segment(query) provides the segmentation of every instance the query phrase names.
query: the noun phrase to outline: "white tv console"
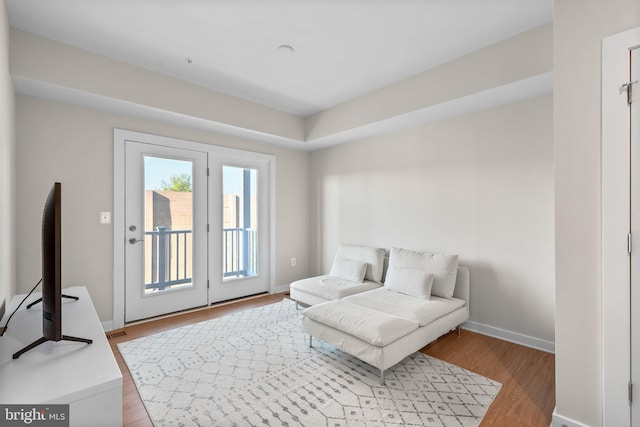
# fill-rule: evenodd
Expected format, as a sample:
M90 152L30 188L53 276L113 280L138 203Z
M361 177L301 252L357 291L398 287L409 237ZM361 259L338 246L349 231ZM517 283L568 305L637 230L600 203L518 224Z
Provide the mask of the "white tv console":
M70 404L69 415L70 426L122 426L122 376L86 288L81 286L62 289L64 294L80 297L78 301L62 298L62 334L94 340L92 344L68 341L46 342L21 355L18 359L11 359L14 353L42 337L42 304L37 304L26 311L26 305L40 297L40 293L31 295L12 319L4 336L0 337L0 404ZM13 297L0 324L4 326L8 317L26 294Z

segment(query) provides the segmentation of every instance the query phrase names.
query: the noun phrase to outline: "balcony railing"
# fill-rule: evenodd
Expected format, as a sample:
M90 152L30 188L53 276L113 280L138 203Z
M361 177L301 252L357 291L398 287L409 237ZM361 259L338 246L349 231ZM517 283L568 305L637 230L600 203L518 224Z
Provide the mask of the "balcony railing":
M191 283L192 279L191 265L192 261L191 255L192 235L192 230L168 230L164 227L158 227L153 231L145 231L145 242L146 248L150 249L150 261L150 268L148 272L145 287L148 292L162 291L168 288ZM255 276L257 273L257 230L253 228L223 228L223 278Z
M240 277L255 276L257 273L257 230L254 228L223 228L223 277L227 278L232 277Z
M168 230L162 226L153 231L145 231L145 244L149 243L149 238L151 247L151 282L145 284L145 289L162 291L169 287L191 283L192 279L191 266L191 230Z

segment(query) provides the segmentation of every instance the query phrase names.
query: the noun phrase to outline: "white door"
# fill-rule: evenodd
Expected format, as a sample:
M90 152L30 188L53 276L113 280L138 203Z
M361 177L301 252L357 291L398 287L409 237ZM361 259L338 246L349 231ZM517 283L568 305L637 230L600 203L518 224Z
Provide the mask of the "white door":
M217 302L270 291L271 274L270 269L270 170L266 161L246 155L218 155L211 160L210 195L210 209L211 213L210 226L210 262L211 302Z
M630 51L631 66L630 71L630 81L633 82L629 109L631 128L630 132L631 138L630 144L631 148L631 232L634 236L640 236L640 82L640 46ZM635 391L631 407L631 417L632 425L640 425L640 251L634 248L631 257L631 377L631 383L635 385ZM638 245L638 238L636 237L636 245Z
M207 153L127 140L125 147L125 321L129 322L208 304L207 267Z

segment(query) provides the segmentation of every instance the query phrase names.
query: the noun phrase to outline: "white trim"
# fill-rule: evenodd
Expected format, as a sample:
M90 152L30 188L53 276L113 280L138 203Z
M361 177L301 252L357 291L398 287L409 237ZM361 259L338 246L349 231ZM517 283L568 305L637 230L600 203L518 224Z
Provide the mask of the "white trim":
M124 218L125 206L125 159L124 146L126 140L142 142L171 147L177 147L226 156L241 155L245 158L266 162L271 173L270 198L270 236L271 241L270 248L270 294L276 293L275 274L276 265L275 254L276 219L275 196L275 181L276 159L274 155L249 151L209 144L114 128L114 212L113 217L114 229L114 296L113 329L123 328L125 324L124 318L125 308L124 286L125 268L123 248L125 228Z
M114 232L113 239L113 257L114 261L113 268L113 325L114 329L120 329L124 327L125 310L124 281L125 272L124 253L121 247L125 228L124 214L125 210L125 184L124 180L125 170L125 157L124 142L126 135L120 129L114 129L114 193L113 228Z
M289 292L290 288L288 284L284 285L280 285L275 287L275 293L280 294L278 293L282 293Z
M276 283L276 236L275 232L276 228L276 170L276 159L274 155L268 165L270 177L270 182L271 184L269 190L270 199L269 203L270 209L269 215L270 237L270 250L269 254L270 260L270 274L271 294L278 293Z
M499 328L471 321L466 321L461 328L471 331L521 345L550 353L555 353L555 343L537 338Z
M115 330L114 326L113 321L106 321L101 323L102 325L102 327L105 333L108 332Z
M579 422L564 416L558 414L555 407L552 416L552 420L551 427L590 427L587 425Z
M630 366L631 362L630 329L630 258L627 252L626 236L629 231L630 217L630 166L629 137L630 125L626 95L620 92L620 86L629 80L629 49L640 44L640 27L602 39L602 80L601 109L602 131L601 139L602 153L601 159L602 177L601 191L602 199L602 306L603 327L602 336L603 425L631 426L631 415L626 386L631 377Z

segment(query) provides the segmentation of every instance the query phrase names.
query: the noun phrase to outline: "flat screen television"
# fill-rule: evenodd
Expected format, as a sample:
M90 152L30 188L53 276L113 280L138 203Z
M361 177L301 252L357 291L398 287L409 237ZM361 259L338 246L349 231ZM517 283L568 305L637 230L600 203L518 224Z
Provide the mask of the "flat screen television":
M62 218L61 183L56 182L51 189L44 204L42 219L42 297L27 306L27 310L41 301L42 305L43 337L32 343L13 355L13 359L17 359L22 354L47 341L59 341L63 340L84 342L90 344L93 340L62 335L62 297L71 298L77 300L77 297L62 294Z

